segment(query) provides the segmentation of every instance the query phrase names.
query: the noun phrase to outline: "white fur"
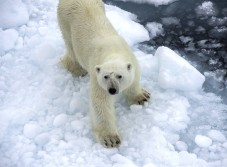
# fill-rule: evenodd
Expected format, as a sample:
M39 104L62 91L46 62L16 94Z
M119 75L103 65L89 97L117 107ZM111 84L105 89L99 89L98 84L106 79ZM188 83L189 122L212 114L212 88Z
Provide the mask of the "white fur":
M130 104L135 103L142 104L149 99L149 93L142 89L139 83L140 79L140 69L136 58L123 38L119 36L105 15L104 5L101 0L60 0L58 8L58 19L67 50L62 62L69 71L78 76L80 75L84 75L88 72L90 76L90 111L93 128L96 138L104 147L118 147L120 144L120 137L116 125L114 107L114 102L115 96L109 93L109 88L116 88L117 93L123 92Z

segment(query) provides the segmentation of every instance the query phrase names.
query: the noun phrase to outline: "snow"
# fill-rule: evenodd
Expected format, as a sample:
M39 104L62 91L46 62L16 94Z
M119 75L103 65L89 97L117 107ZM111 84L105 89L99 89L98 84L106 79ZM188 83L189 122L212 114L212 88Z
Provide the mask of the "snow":
M0 28L4 28L2 29L16 27L27 23L29 19L29 14L26 5L20 0L9 0L5 1L1 0L0 3Z
M128 1L138 3L146 3L154 5L157 7L157 6L170 4L171 3L176 1L178 0L120 0L126 2Z
M195 139L195 143L200 147L205 147L205 148L210 146L212 143L212 141L209 137L201 135L196 135Z
M150 36L151 40L152 39L157 36L160 35L162 35L164 30L163 29L162 24L155 22L149 22L151 23L147 23L146 28L148 29Z
M155 54L145 53L138 48L138 43L149 39L149 32L137 21L136 16L111 5L106 6L107 13L118 32L127 40L138 59L141 66L141 82L144 87L151 92L152 99L143 106L134 105L128 106L122 96L118 97L115 104L118 128L122 137L122 145L118 148L106 149L96 142L92 132L89 114L89 76L77 78L71 75L59 62L66 50L57 24L56 13L57 0L25 1L23 3L30 14L26 24L0 30L0 34L6 31L17 32L17 37L8 36L10 42L14 41L11 46L4 41L9 50L1 50L0 65L0 167L10 167L15 166L19 167L40 166L52 167L61 166L65 167L76 166L86 167L95 166L113 166L118 167L122 166L145 167L182 167L186 166L203 167L225 167L227 163L227 149L226 132L223 128L226 122L225 112L227 107L217 95L203 91L202 84L204 77L195 68L169 48L163 47L158 48ZM7 11L0 16L8 17ZM121 24L116 23L121 20Z
M29 138L33 138L39 134L40 130L40 129L39 125L35 124L34 124L29 123L28 125L27 123L24 127L23 133L24 135L25 136Z
M147 41L149 40L149 36L148 32L143 26L136 22L135 22L137 18L136 17L136 16L131 13L128 12L116 7L110 5L106 5L107 13L106 11L107 16L110 20L110 21L116 30L118 31L119 35L123 36L126 40L127 43L131 46L137 43Z
M2 52L9 51L9 50L13 49L16 43L19 36L18 32L14 29L6 29L8 30L0 31L0 40L1 38L0 47L0 55L1 53Z

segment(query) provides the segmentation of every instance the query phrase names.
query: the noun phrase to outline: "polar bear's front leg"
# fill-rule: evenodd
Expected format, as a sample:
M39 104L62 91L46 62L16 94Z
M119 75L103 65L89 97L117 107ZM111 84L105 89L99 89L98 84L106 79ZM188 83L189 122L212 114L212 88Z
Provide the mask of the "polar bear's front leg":
M98 142L102 144L103 146L108 148L117 147L119 146L121 142L115 121L114 102L114 97L112 97L104 90L97 85L93 83L91 83L90 98L90 111L93 129L96 138Z
M146 90L140 86L139 81L135 80L134 82L128 89L124 90L123 94L124 94L129 104L137 104L142 105L150 99L150 93Z

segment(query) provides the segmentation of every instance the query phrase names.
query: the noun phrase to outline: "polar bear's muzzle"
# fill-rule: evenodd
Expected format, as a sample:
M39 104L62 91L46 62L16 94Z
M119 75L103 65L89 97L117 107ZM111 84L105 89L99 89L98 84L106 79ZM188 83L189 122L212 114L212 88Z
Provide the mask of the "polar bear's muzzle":
M110 79L107 85L107 89L110 94L113 95L120 93L119 92L119 87L118 82L113 79Z

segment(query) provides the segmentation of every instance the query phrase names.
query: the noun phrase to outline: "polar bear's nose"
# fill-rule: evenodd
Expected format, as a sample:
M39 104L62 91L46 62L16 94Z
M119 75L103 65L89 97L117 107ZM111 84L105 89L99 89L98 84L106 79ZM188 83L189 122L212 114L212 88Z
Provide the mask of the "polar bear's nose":
M109 91L109 93L113 95L116 94L117 90L115 88L111 88L107 91Z

